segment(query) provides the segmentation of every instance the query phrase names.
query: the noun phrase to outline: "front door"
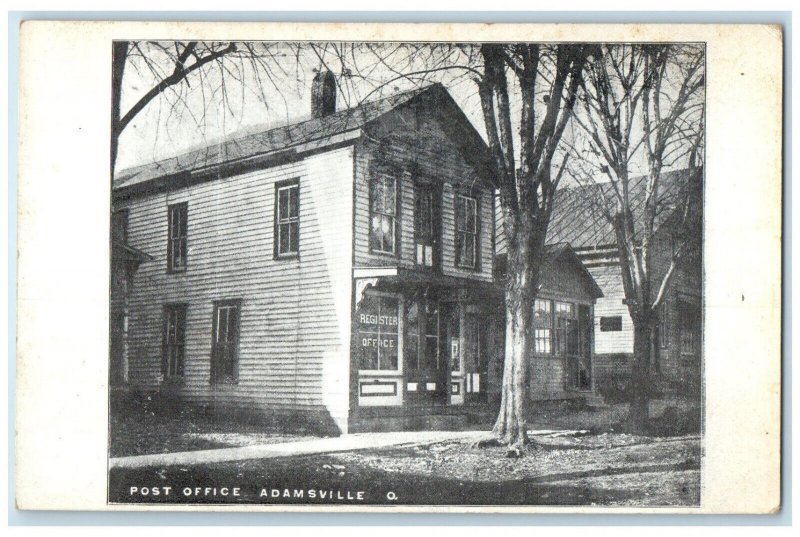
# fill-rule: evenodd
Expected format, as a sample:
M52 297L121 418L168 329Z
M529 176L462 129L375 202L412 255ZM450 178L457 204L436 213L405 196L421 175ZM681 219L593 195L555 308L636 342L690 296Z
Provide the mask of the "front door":
M556 352L563 355L566 374L566 388L570 390L591 390L591 337L593 328L590 308L585 305L578 305L577 312L573 303L556 302L555 320L556 324Z
M444 351L446 336L442 337L443 332L446 334L447 311L442 312L442 304L433 299L422 299L407 302L405 316L406 321L405 356L406 388L408 404L426 405L443 404L447 396L446 375L448 368L447 355Z

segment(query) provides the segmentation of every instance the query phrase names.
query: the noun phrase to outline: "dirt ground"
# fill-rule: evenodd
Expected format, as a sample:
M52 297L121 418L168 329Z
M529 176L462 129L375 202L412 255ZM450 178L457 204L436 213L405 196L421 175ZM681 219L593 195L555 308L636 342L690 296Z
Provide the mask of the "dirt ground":
M519 459L506 458L504 448L482 448L468 442L446 442L427 446L236 462L205 466L156 468L111 471L111 502L210 503L330 503L319 498L310 498L307 491L320 489L345 495L339 503L441 505L586 505L653 506L698 505L700 500L700 438L695 435L665 438L638 437L619 433L535 436L536 444ZM133 486L170 486L173 496L145 497L129 494ZM240 488L240 497L223 497L201 492L224 486ZM202 494L185 497L178 492L186 488ZM362 500L347 500L347 494L361 492Z
M132 407L127 412L112 414L110 421L110 456L115 457L209 449L289 442L310 438L309 434L291 434L267 428L262 425L248 424L226 420L218 420L189 411L185 411L173 416L155 413L146 407Z

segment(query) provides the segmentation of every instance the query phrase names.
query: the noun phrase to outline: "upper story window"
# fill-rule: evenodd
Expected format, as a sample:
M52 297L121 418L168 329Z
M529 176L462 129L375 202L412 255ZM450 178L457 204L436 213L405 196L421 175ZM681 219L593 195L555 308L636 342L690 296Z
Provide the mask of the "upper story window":
M397 182L393 176L380 173L370 182L370 251L389 254L397 254L397 235L396 231L397 221Z
M417 265L428 267L436 266L438 262L439 227L439 208L440 204L437 190L433 185L418 183L415 188L415 261Z
M188 214L188 204L185 202L168 206L168 271L173 272L182 271L186 269L187 263L187 240L188 228L187 224Z
M283 257L296 256L299 252L299 180L290 181L276 184L275 225L275 257Z
M477 267L478 251L478 203L476 198L462 194L457 194L456 198L455 215L455 232L456 266L464 268L469 268L473 269Z

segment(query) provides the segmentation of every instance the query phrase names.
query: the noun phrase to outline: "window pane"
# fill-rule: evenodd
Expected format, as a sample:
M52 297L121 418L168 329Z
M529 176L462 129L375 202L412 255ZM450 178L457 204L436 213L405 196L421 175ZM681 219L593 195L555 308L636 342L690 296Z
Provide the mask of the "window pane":
M541 329L535 329L534 333L535 335L535 352L542 354L549 354L551 351L551 330L549 329L539 328Z
M279 221L283 221L288 218L289 212L289 190L285 188L279 190Z
M470 234L465 234L464 259L463 264L470 267L475 267L475 236Z
M439 317L438 304L435 302L427 302L425 307L426 327L426 335L435 337L438 336L439 330Z
M379 310L378 297L367 295L359 302L357 313L357 318L359 322L359 343L358 347L359 363L359 369L377 369L378 365L378 350L377 341L379 333L378 328L378 314Z
M290 240L290 251L295 253L299 251L299 223L300 222L296 221L289 224Z
M551 304L550 300L541 299L535 299L534 304L534 327L549 328L552 326Z
M476 200L474 199L468 198L466 208L467 208L466 215L466 229L472 233L475 233L477 229L476 224Z
M370 184L370 188L371 198L370 202L373 213L380 213L384 212L384 186L381 180L373 180Z
M418 303L415 301L410 301L410 300L406 302L405 325L406 331L411 334L418 334Z
M384 185L384 211L388 214L395 214L395 206L396 190L394 178L388 177L383 177Z
M439 369L439 355L439 341L438 337L430 336L425 336L425 345L424 354L422 362L422 368L433 370Z
M382 216L381 229L383 240L381 249L385 252L394 252L394 243L395 239L394 226L394 219L389 216Z
M297 218L299 214L299 205L298 201L299 195L299 186L295 185L289 189L289 209L288 216L291 218Z
M279 254L287 253L291 251L290 244L290 236L291 224L279 224L278 228L279 238Z
M372 219L370 233L370 248L374 250L383 250L382 216L379 214L373 214Z

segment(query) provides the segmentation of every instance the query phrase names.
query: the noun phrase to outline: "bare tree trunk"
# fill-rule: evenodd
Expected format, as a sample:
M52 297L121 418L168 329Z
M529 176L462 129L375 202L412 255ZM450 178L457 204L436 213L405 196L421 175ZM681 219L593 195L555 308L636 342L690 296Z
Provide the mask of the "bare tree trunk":
M509 252L508 273L505 302L506 324L506 332L505 357L500 410L492 432L496 439L506 445L517 448L529 443L527 432L528 369L531 353L534 298L538 287L539 266L543 249L543 239L530 228L534 226L524 225L519 231L520 235L518 246Z
M112 107L111 130L111 154L110 159L111 173L113 178L116 161L118 151L119 137L121 133L120 125L121 109L121 98L122 84L129 43L126 41L115 41L112 46Z
M648 318L640 319L634 319L634 347L633 360L631 366L631 400L628 418L628 425L633 432L645 432L648 424L649 414L650 385L652 381L650 377L650 361L655 330L654 316Z

